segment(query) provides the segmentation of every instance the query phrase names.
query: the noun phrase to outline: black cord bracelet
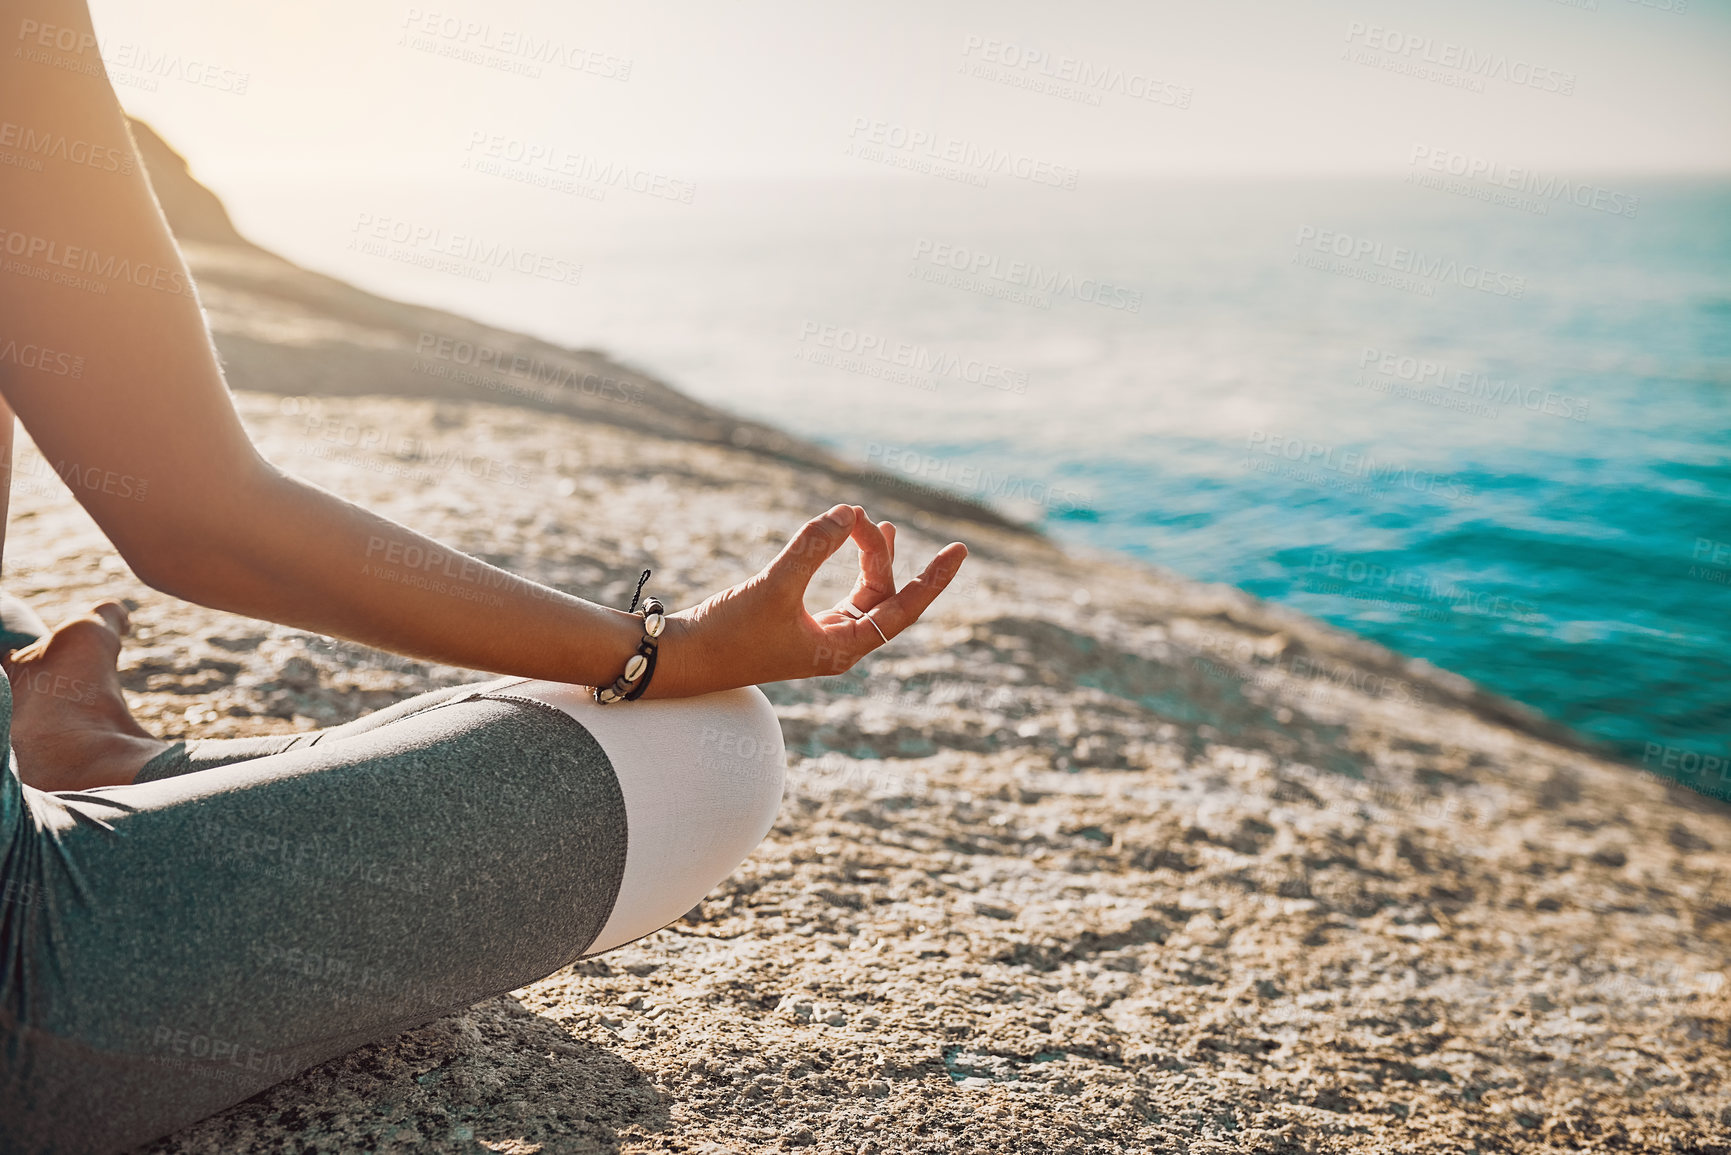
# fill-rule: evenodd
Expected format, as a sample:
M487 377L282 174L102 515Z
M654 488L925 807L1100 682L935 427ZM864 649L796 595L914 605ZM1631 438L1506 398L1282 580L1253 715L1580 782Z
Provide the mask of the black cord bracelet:
M609 687L595 687L594 696L597 703L605 705L618 701L634 701L641 697L647 688L654 671L658 654L658 639L665 627L665 606L657 599L652 597L643 600L644 636L633 655L627 660L624 671ZM640 577L629 608L627 612L636 612L638 605L638 598L652 571L645 569Z

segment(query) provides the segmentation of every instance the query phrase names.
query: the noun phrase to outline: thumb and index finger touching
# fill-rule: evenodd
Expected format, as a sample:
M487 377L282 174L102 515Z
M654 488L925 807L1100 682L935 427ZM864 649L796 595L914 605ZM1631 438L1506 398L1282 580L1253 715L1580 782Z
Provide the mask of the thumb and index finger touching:
M817 571L850 537L857 516L855 506L837 505L825 513L807 521L768 566L770 574L792 584L797 581L795 592L802 596L805 588Z
M795 594L801 598L813 575L851 536L862 549L862 584L870 587L873 605L858 607L867 610L883 633L891 637L917 620L954 577L968 551L960 541L945 545L919 575L897 590L892 571L895 536L894 525L873 526L858 506L839 505L806 523L770 565L771 574L787 579Z

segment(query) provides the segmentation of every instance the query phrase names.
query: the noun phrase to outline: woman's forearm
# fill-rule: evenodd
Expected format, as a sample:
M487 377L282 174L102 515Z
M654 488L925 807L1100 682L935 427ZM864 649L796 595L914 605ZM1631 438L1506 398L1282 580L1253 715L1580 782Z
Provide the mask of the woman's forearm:
M592 685L607 684L617 677L642 635L640 618L556 591L462 553L300 479L264 466L234 499L235 510L223 526L196 533L196 541L153 544L152 557L132 559L135 569L163 591L210 607L332 635L438 663L491 672Z

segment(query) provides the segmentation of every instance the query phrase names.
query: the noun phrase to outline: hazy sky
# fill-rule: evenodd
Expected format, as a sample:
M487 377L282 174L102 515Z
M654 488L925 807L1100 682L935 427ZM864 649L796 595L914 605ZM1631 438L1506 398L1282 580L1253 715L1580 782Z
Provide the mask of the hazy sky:
M208 0L91 0L106 57L123 68L118 90L130 110L154 122L210 183L229 195L274 175L340 173L359 182L445 172L478 133L699 177L861 169L845 152L862 118L960 149L1002 149L1058 169L1214 173L1404 172L1415 144L1574 173L1611 170L1731 170L1731 0L1083 0L1077 3L758 0L645 0L605 4L541 0L463 0L415 5L379 0L296 0L290 5ZM1468 51L1506 70L1489 79L1442 67ZM532 60L541 43L555 44L564 61ZM1055 81L1067 90L1056 94L1025 87ZM539 77L506 70L529 63Z

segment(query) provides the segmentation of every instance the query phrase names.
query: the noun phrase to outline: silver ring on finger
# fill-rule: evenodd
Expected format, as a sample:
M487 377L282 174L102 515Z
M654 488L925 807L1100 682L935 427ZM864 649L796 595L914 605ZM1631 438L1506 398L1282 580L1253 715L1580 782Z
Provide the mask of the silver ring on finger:
M869 614L862 614L858 620L863 620L872 626L879 634L885 645L889 644L889 639L875 621Z

